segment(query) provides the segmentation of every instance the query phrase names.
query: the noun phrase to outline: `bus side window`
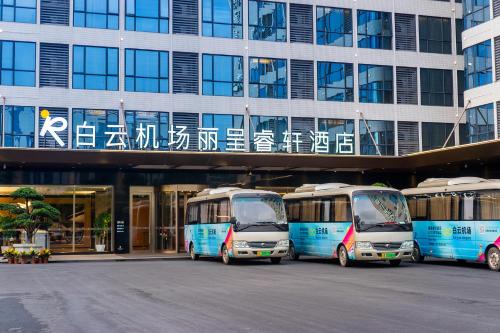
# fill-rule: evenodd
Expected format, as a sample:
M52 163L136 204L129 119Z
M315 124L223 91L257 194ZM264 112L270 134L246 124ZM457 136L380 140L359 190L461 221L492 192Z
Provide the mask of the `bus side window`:
M303 222L312 222L313 220L313 216L314 216L312 200L308 199L304 199L300 201L300 220Z
M219 203L216 218L216 222L219 223L228 223L230 220L229 200L230 199L222 199Z
M211 201L209 213L209 223L217 223L217 213L220 202L213 200L215 201Z
M333 207L333 200L330 198L323 198L321 201L322 212L321 217L321 222L332 222L334 217L333 212L334 212Z
M447 195L444 193L435 193L430 199L430 220L451 220L452 204L451 195Z
M199 205L197 204L191 204L188 206L187 219L186 217L187 223L188 224L197 224L198 222L198 209Z
M206 201L208 202L202 202L200 206L200 222L198 223L205 224L209 223L209 214L210 202Z
M477 215L476 219L481 220L500 220L500 192L490 191L480 191L475 197L477 209Z
M351 222L352 220L352 214L350 201L348 196L339 196L335 198L335 221L338 222Z
M287 217L289 222L296 222L300 221L300 203L297 199L293 201L288 201L286 205L287 211Z
M473 220L474 218L474 194L472 193L462 193L460 194L461 200L461 219L466 220Z

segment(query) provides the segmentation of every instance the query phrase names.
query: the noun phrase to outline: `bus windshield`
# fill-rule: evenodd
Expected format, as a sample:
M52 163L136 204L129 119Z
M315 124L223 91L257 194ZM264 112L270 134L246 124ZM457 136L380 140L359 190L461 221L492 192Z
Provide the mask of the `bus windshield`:
M392 191L365 191L363 192L356 192L353 196L353 204L354 220L357 231L364 232L408 231L412 230L411 221L405 199L401 193Z
M236 225L240 231L244 228L251 226L267 225L286 224L286 216L283 201L281 197L277 195L262 195L258 196L235 196L232 200L232 210Z

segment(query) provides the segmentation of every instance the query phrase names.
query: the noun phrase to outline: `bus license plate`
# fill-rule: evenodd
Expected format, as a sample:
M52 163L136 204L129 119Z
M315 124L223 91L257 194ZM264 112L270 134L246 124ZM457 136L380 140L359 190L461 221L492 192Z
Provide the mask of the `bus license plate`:
M258 251L257 254L257 256L270 256L271 254L271 252L269 251Z
M396 257L396 253L383 253L382 256L382 258L387 259L391 259Z

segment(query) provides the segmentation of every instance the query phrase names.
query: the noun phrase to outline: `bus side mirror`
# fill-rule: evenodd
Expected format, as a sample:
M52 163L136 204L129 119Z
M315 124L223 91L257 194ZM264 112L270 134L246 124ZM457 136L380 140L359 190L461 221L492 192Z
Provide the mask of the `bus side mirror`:
M356 216L355 214L354 219L355 226L359 228L361 219L360 218L357 214Z

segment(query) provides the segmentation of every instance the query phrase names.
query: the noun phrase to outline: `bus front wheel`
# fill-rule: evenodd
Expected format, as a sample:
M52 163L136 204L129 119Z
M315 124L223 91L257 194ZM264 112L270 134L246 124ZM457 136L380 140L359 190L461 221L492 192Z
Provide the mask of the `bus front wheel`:
M342 267L349 267L352 265L352 261L349 259L348 252L345 246L343 245L341 245L338 251L339 262Z
M196 254L194 250L194 245L195 244L191 243L189 251L189 254L192 260L195 261L199 259L199 254Z
M222 250L222 259L224 264L228 265L232 263L231 257L229 256L229 252L226 246L227 245L223 245Z
M419 246L416 244L415 243L414 248L411 257L412 261L415 262L420 263L424 261L424 257L421 253Z
M292 260L298 260L300 255L296 253L296 251L293 242L291 242L289 248L289 258Z
M487 255L487 262L490 269L494 271L500 271L500 250L496 247L492 247L488 250Z

